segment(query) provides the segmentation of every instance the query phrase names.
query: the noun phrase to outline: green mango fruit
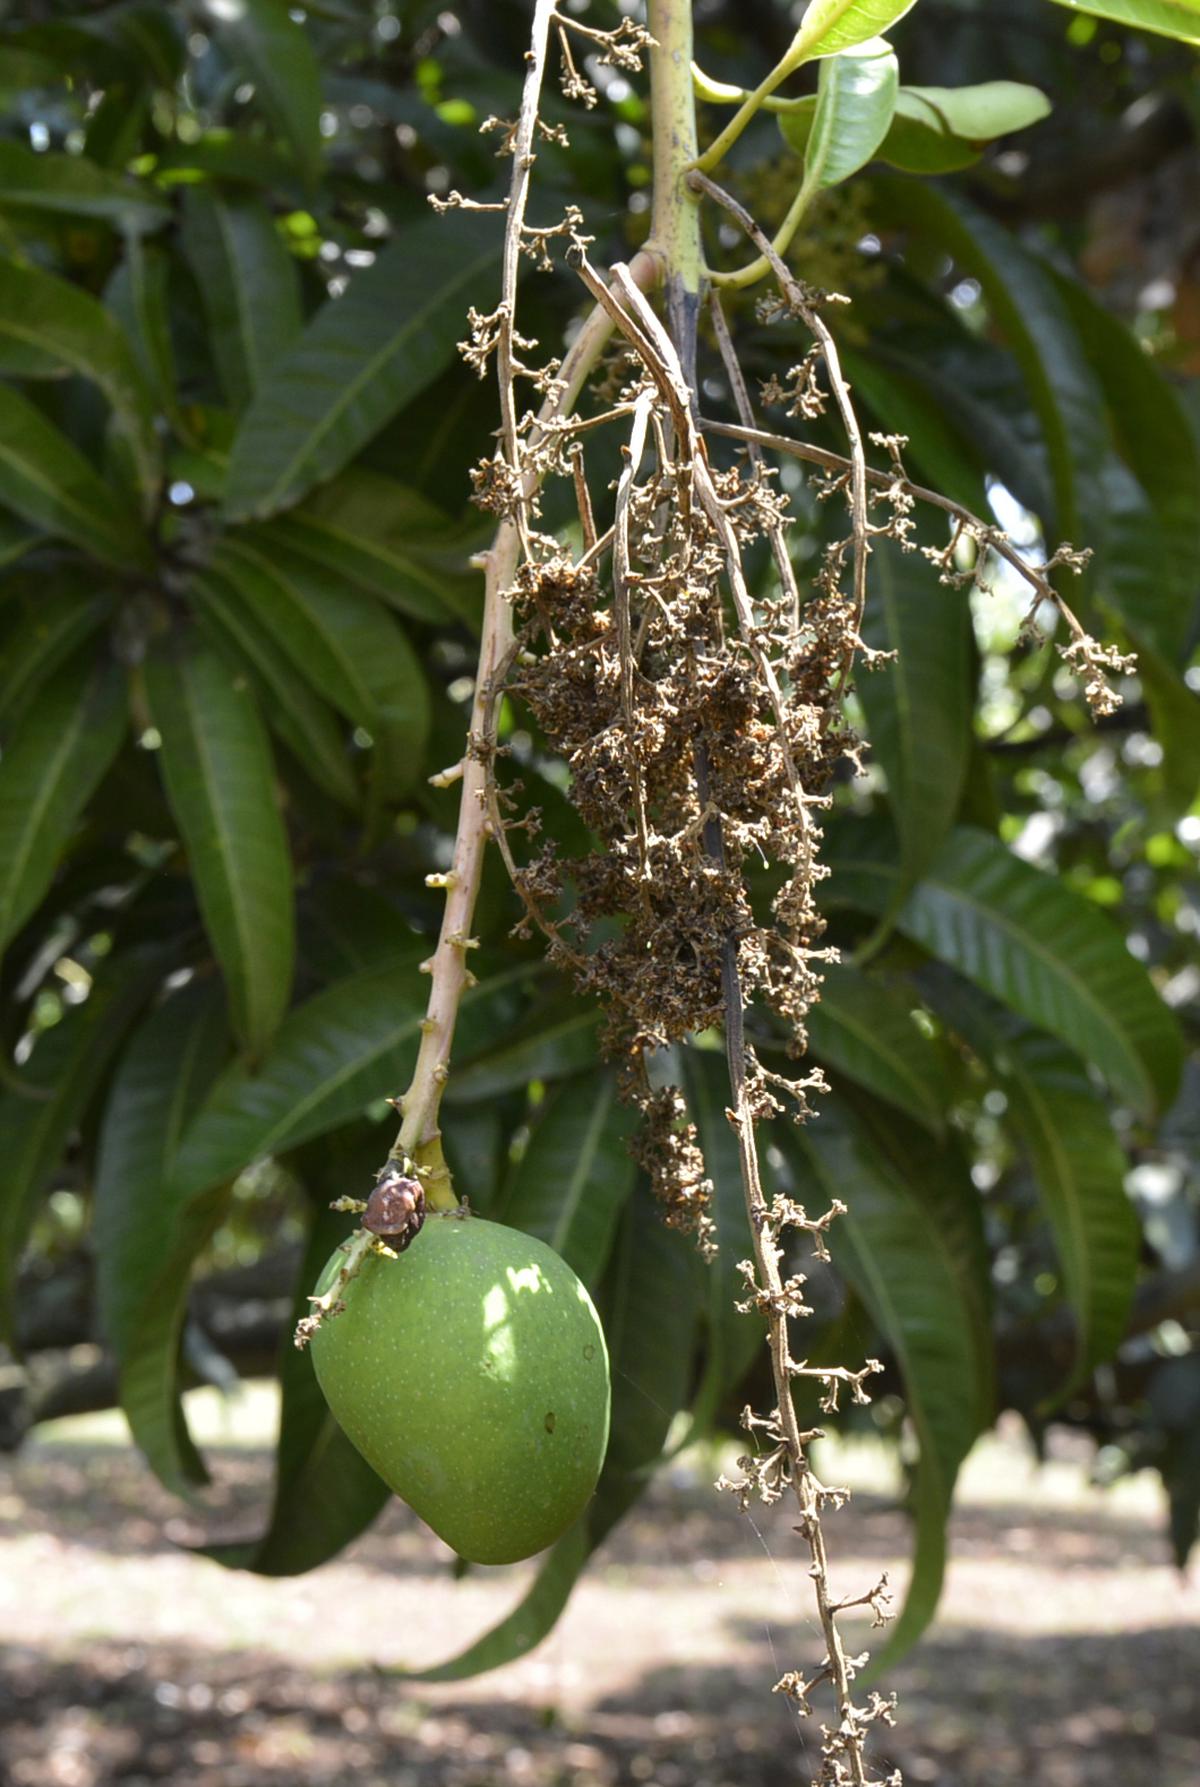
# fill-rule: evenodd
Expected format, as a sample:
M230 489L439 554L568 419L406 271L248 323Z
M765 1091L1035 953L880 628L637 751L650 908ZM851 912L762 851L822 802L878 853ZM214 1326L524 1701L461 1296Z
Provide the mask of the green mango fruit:
M594 1490L607 1446L610 1400L608 1356L600 1322L586 1289L571 1268L544 1243L515 1229L456 1212L431 1212L410 1247L394 1259L371 1254L344 1290L345 1311L324 1322L310 1344L316 1375L329 1407L350 1440L387 1484L462 1557L483 1564L510 1563L545 1549L580 1516ZM335 1251L318 1281L318 1296L333 1283L343 1256Z

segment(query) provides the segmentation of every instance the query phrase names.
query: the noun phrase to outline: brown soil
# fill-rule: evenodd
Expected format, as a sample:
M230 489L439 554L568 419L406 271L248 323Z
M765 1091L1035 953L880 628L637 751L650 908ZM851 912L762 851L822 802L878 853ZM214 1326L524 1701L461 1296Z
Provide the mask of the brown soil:
M598 1557L554 1635L529 1658L471 1683L432 1689L386 1671L447 1656L506 1610L528 1572L480 1570L456 1582L447 1551L397 1505L337 1562L308 1577L274 1582L228 1573L180 1548L195 1532L123 1445L54 1441L33 1446L0 1473L0 1787L293 1787L492 1787L609 1787L780 1787L808 1782L804 1733L771 1682L816 1654L803 1574L785 1516L751 1526L708 1487L709 1467L675 1469ZM954 1533L954 1562L940 1620L918 1651L887 1676L902 1705L887 1751L914 1787L1194 1787L1200 1782L1200 1593L1169 1570L1149 1489L1108 1500L1084 1488L1076 1466L1058 1465L1039 1479L1011 1440L972 1463ZM874 1466L832 1534L839 1585L864 1589L882 1567L904 1579L905 1530ZM248 1531L260 1506L268 1459L259 1449L220 1448L216 1524Z

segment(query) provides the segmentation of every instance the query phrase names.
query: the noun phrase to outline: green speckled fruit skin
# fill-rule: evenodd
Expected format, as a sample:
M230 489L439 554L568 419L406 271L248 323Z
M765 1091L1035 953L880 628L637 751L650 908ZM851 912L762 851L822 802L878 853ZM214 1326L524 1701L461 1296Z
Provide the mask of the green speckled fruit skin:
M377 1473L461 1556L482 1564L509 1563L542 1551L576 1520L594 1491L607 1446L610 1400L608 1357L601 1325L585 1288L570 1267L545 1244L519 1231L475 1217L431 1212L413 1244L394 1260L371 1255L344 1292L345 1312L323 1323L310 1345L318 1381L337 1422ZM343 1257L335 1252L320 1277L318 1295L332 1282Z

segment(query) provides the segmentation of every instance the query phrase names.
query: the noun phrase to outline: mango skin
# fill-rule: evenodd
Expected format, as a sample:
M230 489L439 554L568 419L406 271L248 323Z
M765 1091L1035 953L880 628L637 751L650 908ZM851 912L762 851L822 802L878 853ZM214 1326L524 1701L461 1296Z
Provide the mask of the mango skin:
M315 1371L328 1405L345 1434L379 1475L455 1552L480 1564L510 1563L542 1551L574 1523L593 1493L607 1446L610 1408L609 1359L599 1318L580 1279L552 1248L522 1232L472 1216L432 1211L408 1251L393 1259L370 1255L343 1293L346 1311L323 1323L310 1344ZM331 1285L343 1258L335 1251L319 1278L317 1295Z

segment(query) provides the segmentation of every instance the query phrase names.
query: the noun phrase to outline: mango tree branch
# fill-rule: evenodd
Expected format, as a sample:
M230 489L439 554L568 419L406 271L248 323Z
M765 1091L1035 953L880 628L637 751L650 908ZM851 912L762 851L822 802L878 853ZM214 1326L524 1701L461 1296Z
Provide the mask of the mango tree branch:
M503 520L485 557L485 608L467 751L462 763L459 818L451 867L444 881L447 897L438 944L428 964L432 982L417 1062L410 1086L400 1102L404 1121L391 1156L399 1162L407 1157L421 1170L428 1201L436 1207L451 1207L455 1201L440 1144L437 1115L448 1070L457 1012L471 979L467 961L484 852L491 828L487 812L488 757L494 746L498 703L493 696L496 677L512 646L512 612L504 593L511 587L521 556L520 530L512 519ZM564 360L554 392L541 409L530 440L533 445L546 436L555 420L569 413L612 330L612 320L599 305L589 315ZM650 255L640 255L631 270L641 283L654 284L658 265ZM522 501L527 504L540 484L540 473L529 463L521 478Z

